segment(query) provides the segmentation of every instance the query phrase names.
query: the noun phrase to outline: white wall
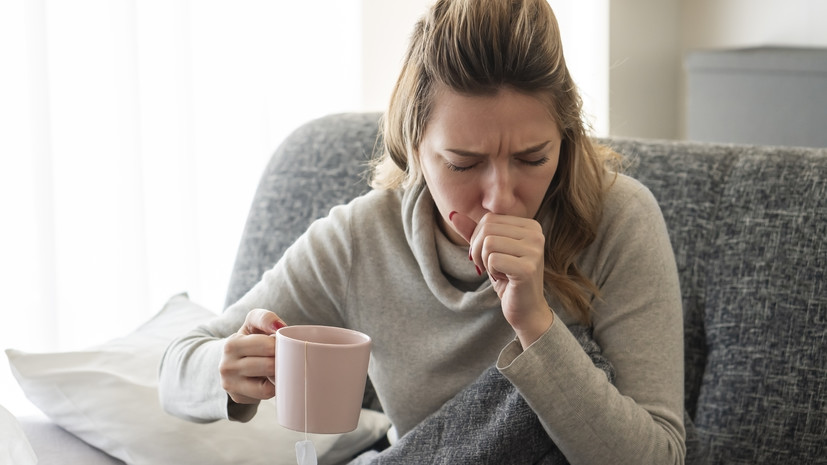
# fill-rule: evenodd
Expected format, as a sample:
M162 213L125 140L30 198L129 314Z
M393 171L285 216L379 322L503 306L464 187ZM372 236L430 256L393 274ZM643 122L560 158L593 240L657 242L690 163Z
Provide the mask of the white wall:
M661 138L684 138L685 88L684 56L691 50L739 48L771 45L780 46L827 47L827 0L613 0L610 12L610 72L609 77L610 135Z
M362 0L362 108L367 111L384 111L394 84L401 68L408 41L414 25L432 2L428 0L389 1L385 0Z
M827 0L682 0L680 16L680 59L684 58L688 52L695 50L710 50L767 46L814 47L827 47ZM686 122L687 80L686 69L681 62L677 99L678 138L686 138Z
M610 61L609 50L610 39L609 32L609 0L590 0L586 2L575 0L549 0L559 24L567 66L579 89L584 102L584 111L595 135L604 136L609 134L610 107L609 102L610 97L609 74Z
M678 21L678 0L615 0L610 7L609 119L611 136L659 138L673 138L677 132L677 98L679 62L679 47L677 31Z
M683 50L750 47L768 45L827 47L827 2L823 0L683 0L681 4L681 41Z

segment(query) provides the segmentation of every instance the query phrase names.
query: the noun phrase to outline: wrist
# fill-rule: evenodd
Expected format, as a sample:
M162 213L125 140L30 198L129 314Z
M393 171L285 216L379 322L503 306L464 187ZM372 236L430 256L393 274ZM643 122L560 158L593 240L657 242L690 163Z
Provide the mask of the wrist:
M555 318L554 314L550 307L546 306L545 311L539 312L529 321L526 322L518 328L514 328L517 337L521 345L524 350L546 333L553 323Z

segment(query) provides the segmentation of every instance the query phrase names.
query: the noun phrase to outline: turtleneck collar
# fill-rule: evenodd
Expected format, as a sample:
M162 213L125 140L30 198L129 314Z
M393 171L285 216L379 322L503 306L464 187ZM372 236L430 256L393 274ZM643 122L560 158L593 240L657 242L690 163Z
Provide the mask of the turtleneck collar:
M420 266L420 270L431 292L448 309L458 312L471 312L500 305L499 300L486 274L479 276L472 262L468 261L468 246L461 246L452 243L439 227L435 217L436 208L428 188L424 185L405 191L402 200L402 213L403 225L407 241Z

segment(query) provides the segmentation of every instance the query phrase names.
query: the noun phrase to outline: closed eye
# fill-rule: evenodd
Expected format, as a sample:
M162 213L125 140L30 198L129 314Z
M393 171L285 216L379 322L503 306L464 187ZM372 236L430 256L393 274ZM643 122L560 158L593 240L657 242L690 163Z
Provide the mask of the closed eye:
M447 149L447 152L453 153L457 157L449 157L455 160L459 160L461 164L455 164L447 157L443 157L443 161L448 169L455 172L463 172L472 169L478 162L486 157L484 154L456 149Z
M530 160L520 159L520 162L530 166L541 166L548 162L549 161L549 157L545 156L541 158L536 160Z
M542 154L551 141L546 141L537 145L515 153L512 156L521 163L528 166L537 167L544 165L549 161L549 157ZM486 155L482 153L452 148L448 148L447 151L473 162L471 165L457 165L446 159L443 161L448 169L455 172L464 172L473 168L477 164L475 160L485 159ZM533 158L539 155L543 155L539 158Z
M467 166L459 166L447 161L446 160L445 164L448 169L455 172L464 172L469 170L473 168L474 166L475 165Z

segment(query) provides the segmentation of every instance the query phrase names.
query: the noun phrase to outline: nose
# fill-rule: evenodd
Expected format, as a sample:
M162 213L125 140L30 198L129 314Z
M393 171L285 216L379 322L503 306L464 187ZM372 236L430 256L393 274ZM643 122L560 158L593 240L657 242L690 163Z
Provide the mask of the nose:
M518 180L507 166L494 166L486 176L486 184L484 188L482 205L487 211L498 214L509 214L516 201L516 189Z

